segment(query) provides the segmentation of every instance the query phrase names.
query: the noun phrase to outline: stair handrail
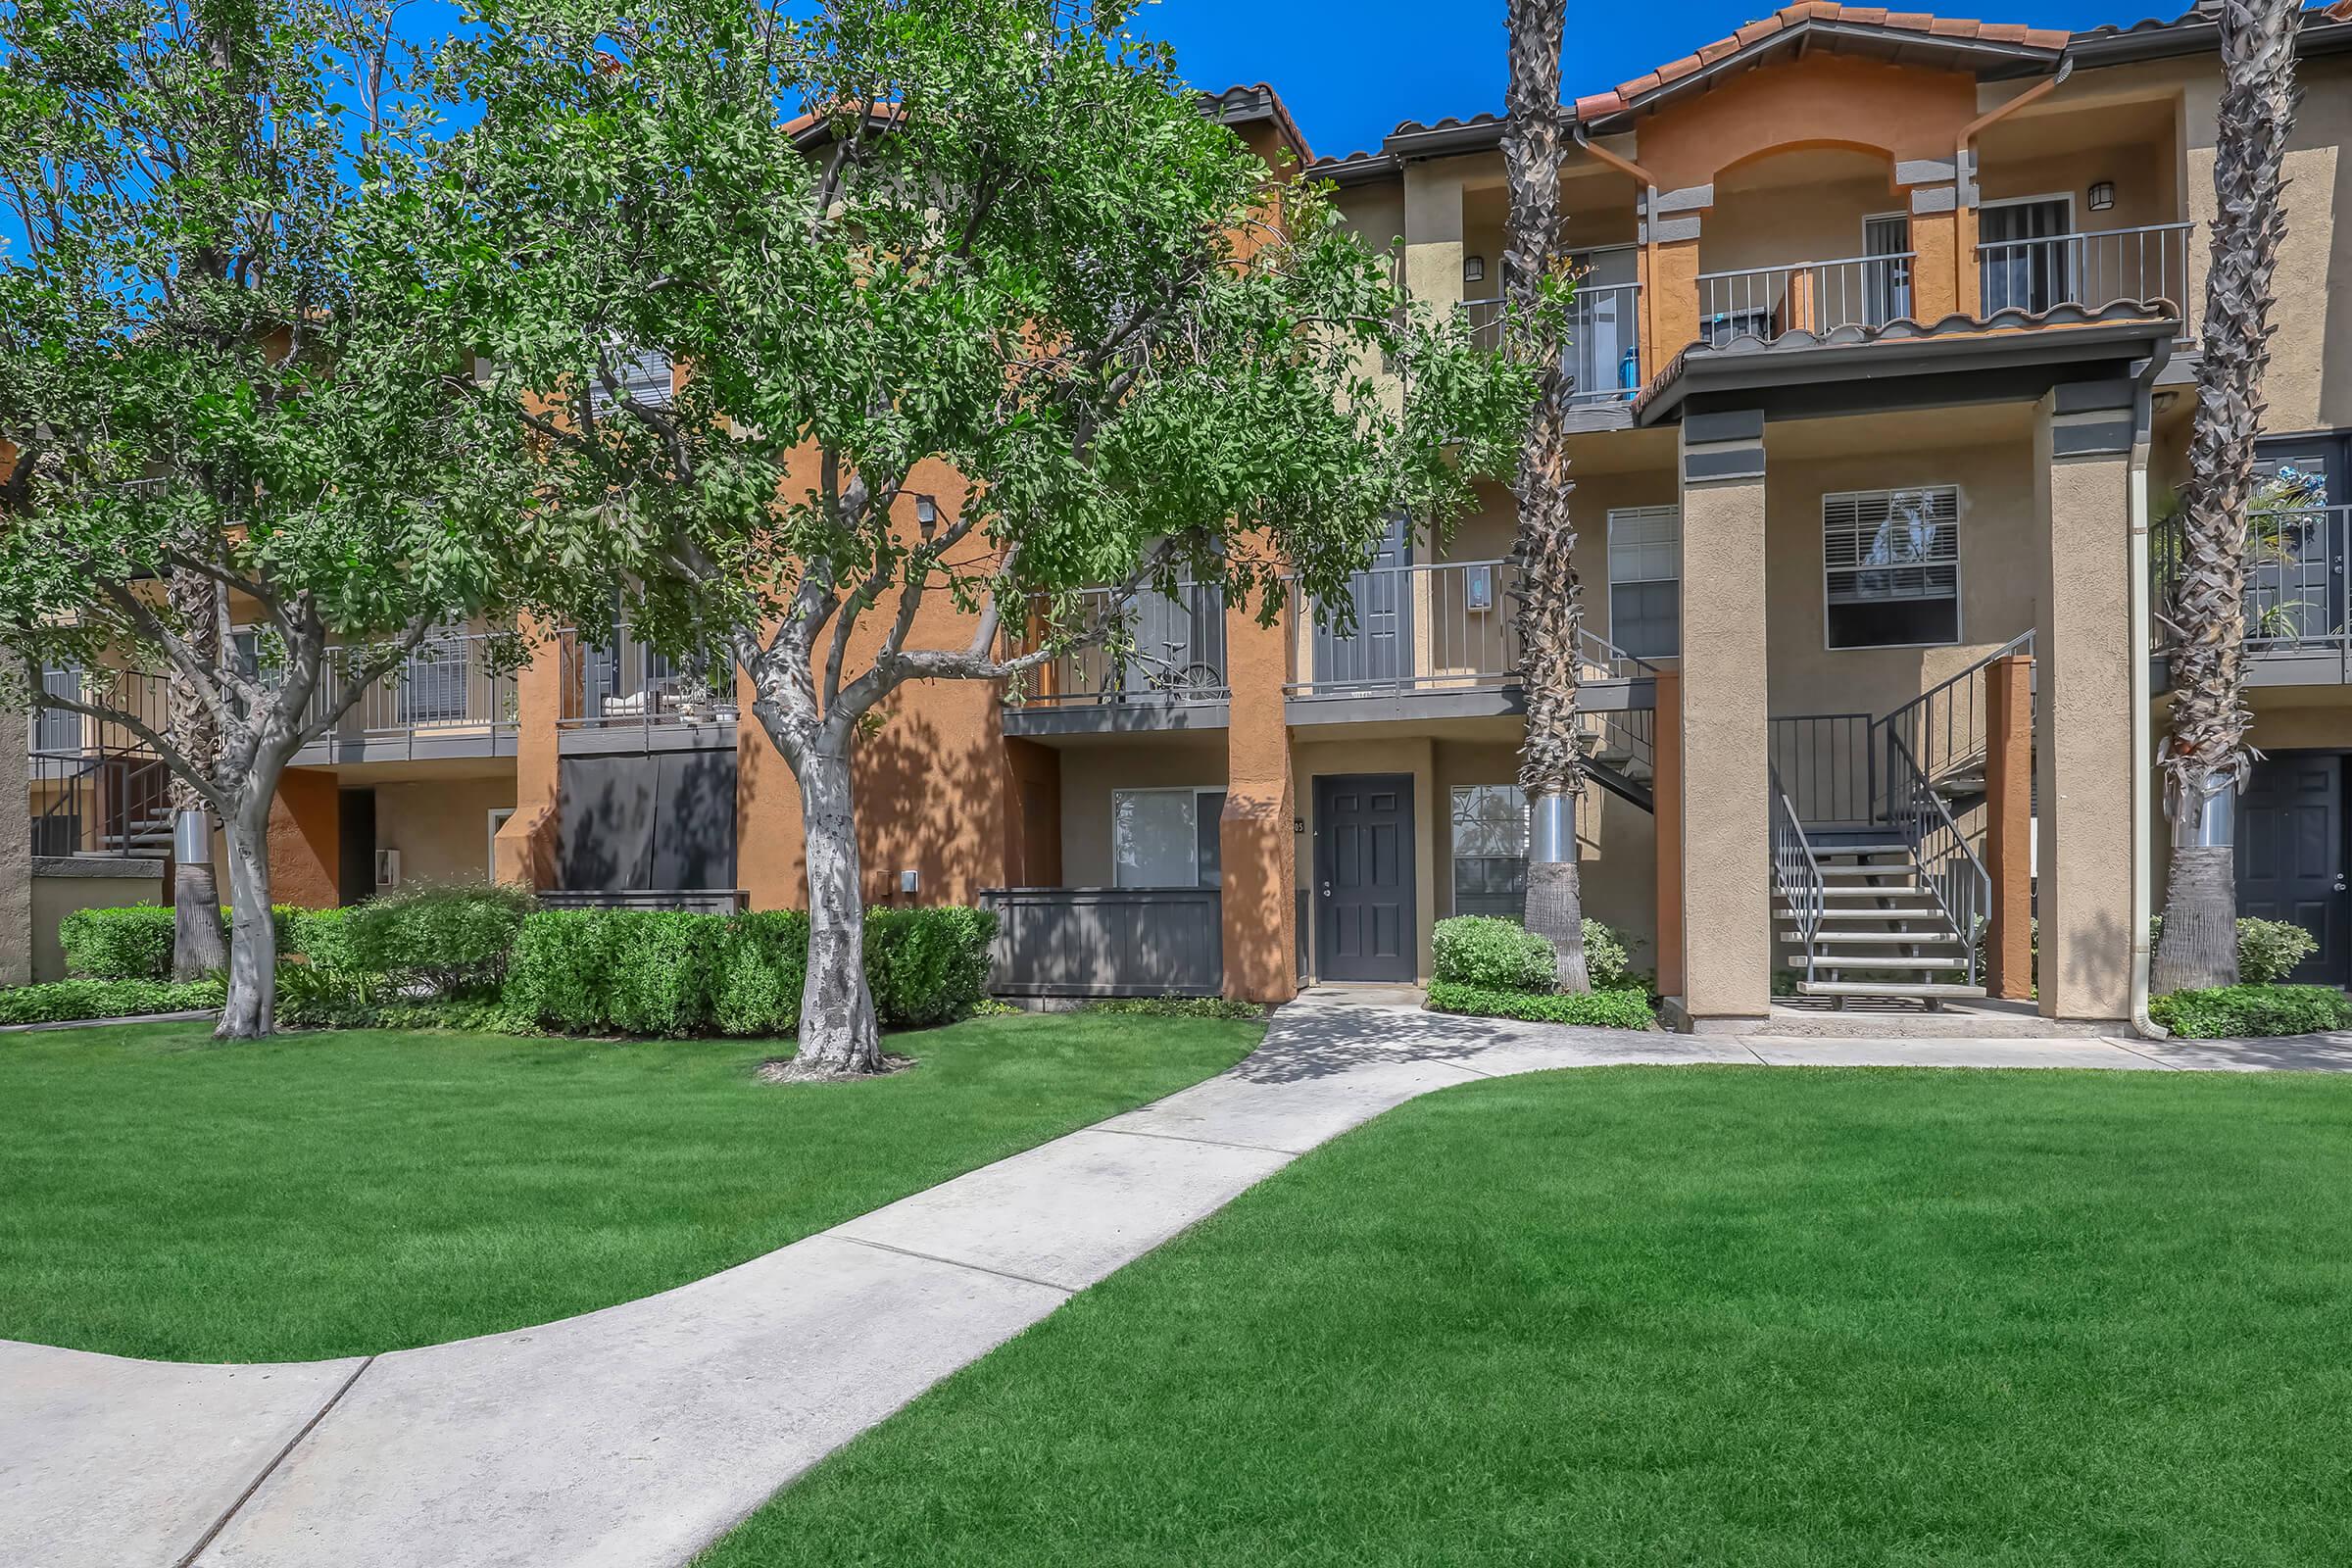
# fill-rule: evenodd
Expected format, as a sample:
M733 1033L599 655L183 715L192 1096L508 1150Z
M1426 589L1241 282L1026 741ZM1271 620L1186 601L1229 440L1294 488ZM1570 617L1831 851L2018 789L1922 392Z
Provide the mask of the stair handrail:
M1577 630L1578 653L1583 662L1601 671L1598 679L1653 678L1660 671L1654 662L1624 651L1608 639L1580 624Z
M130 796L132 781L141 773L163 769L163 760L143 738L109 721L84 719L77 743L70 748L28 747L28 782L34 795L49 791L47 802L37 812L28 807L28 832L36 848L56 838L43 832L43 824L78 819L83 788L94 781L99 784L100 811L96 846L86 850L77 840L71 853L131 857L134 820L152 820L134 816ZM124 667L84 672L85 694L92 676L107 675L117 704L143 714L158 724L164 715L158 710L167 678L150 671ZM110 770L119 774L122 782L109 801L103 783ZM119 840L114 851L104 848L108 836Z
M2018 655L2032 655L2034 645L2034 631L2030 628L1965 668L1873 721L1872 752L1882 755L1897 734L1916 741L1910 748L1912 756L1932 781L1943 776L1961 752L1949 744L1958 704L1951 699L1959 687L1968 686L1972 718L1980 713L1977 692L1985 672L1996 662ZM1944 713L1945 755L1938 756L1930 742L1939 703ZM1891 779L1888 775L1889 797L1881 807L1891 807Z
M1976 926L1991 909L1991 888L1988 870L1952 816L1943 798L1901 739L1889 732L1887 753L1888 821L1908 849L1921 886L1931 891L1961 944L1965 955L1965 985L1979 985Z
M1775 888L1788 906L1801 943L1805 984L1813 983L1821 924L1827 908L1827 879L1776 768L1770 776L1770 841ZM1779 968L1780 959L1776 953L1773 965Z

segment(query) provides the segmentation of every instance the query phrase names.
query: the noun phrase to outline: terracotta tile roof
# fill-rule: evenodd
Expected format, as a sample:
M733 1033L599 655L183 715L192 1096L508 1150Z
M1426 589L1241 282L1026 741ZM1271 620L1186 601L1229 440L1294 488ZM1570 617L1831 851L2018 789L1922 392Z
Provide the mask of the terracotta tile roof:
M1816 21L1918 34L1938 39L2009 44L2054 52L2064 49L2074 35L2064 29L2038 28L2020 24L1996 24L1814 0L1804 0L1782 9L1688 55L1622 83L1611 91L1579 97L1574 105L1579 120L1590 121L1620 113L1636 100L1700 71L1726 57L1788 29Z

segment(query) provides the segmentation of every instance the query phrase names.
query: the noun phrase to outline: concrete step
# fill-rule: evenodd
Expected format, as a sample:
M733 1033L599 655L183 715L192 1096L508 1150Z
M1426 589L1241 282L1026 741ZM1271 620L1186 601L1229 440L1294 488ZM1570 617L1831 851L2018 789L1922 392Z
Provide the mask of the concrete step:
M1977 986L1930 984L1911 985L1895 983L1799 981L1798 994L1807 996L1938 999L1984 998L1986 989Z
M1962 939L1946 925L1938 932L1883 932L1879 931L1824 932L1816 939L1819 945L1852 946L1859 945L1887 946L1963 946ZM1793 929L1780 932L1780 941L1795 945L1804 939Z

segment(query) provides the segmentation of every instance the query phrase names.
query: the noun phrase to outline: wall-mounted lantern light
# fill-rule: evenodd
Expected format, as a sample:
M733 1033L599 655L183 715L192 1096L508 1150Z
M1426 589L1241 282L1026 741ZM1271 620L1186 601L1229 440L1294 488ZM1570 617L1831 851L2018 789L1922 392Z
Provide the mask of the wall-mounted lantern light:
M2112 209L2115 205L2116 189L2114 182L2102 180L2094 183L2089 187L2088 204L2091 211L2104 212Z
M1465 282L1479 282L1485 279L1485 262L1482 255L1470 255L1465 258L1463 269L1463 277Z
M918 495L915 499L915 508L919 528L925 538L929 538L935 529L938 517L938 511L934 497L928 495Z

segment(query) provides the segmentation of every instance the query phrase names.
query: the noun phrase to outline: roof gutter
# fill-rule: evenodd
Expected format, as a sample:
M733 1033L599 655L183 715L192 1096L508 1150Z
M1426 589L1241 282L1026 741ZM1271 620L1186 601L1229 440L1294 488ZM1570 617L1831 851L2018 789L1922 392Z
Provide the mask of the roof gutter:
M1658 345L1654 317L1657 293L1657 242L1659 187L1656 178L1642 167L1595 145L1585 124L1577 121L1570 125L1577 146L1596 160L1634 179L1643 192L1642 245L1641 352L1642 365L1653 364Z
M1973 217L1978 205L1972 196L1976 185L1972 147L1977 137L1986 129L2053 92L2070 77L2075 65L2072 49L2061 55L2054 74L1967 124L1957 136L1955 154L1955 213L1968 212L1972 219L1965 233L1955 232L1954 261L1955 305L1963 305L1969 297L1965 286L1976 256L1977 232Z

